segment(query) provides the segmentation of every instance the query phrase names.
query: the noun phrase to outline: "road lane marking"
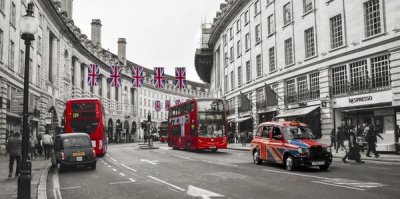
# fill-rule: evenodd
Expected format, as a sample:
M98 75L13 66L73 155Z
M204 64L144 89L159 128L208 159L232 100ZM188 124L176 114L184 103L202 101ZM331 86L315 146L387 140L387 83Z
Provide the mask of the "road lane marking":
M200 188L190 185L188 187L187 194L193 197L200 197L204 199L211 199L211 197L224 197L223 195L204 189Z
M58 169L54 169L53 178L53 190L54 198L57 199L62 199L62 196L60 191L59 176Z
M312 181L312 182L321 184L333 186L345 188L357 190L361 191L365 191L365 189L358 188L345 186L341 185L334 184L328 183L317 181Z
M176 157L187 160L194 160L192 158L185 156L178 155L172 154L170 155Z
M111 157L110 158L111 160L115 162L119 162L118 161Z
M75 186L71 187L66 187L60 188L60 190L67 189L74 189L81 188L81 186Z
M156 164L158 164L153 161L148 160L144 159L140 159L140 161L149 163L154 165ZM158 162L158 161L157 160L157 162Z
M124 176L126 175L122 173L118 173L122 176Z
M131 168L123 164L120 165L132 171L137 172L137 170Z
M294 175L303 177L307 177L321 179L327 180L325 179L329 179L331 178L319 177L321 176L306 175L302 174L294 173L279 171L275 170L263 169L265 171L279 173L291 175Z
M111 167L111 165L108 165L108 167Z
M129 178L130 181L135 182L137 181L131 178Z
M165 181L159 179L152 176L148 176L149 178L153 178L152 179L165 184L170 186L176 189L181 191L185 191L185 189L182 189L182 188L175 185L169 183Z
M120 184L133 183L134 181L129 180L131 181L126 181L118 182L108 183L111 185Z
M114 171L118 171L117 170L113 168L112 170Z
M239 166L237 165L226 163L220 162L216 162L204 160L202 160L200 161L206 162L211 164L215 164L227 166Z

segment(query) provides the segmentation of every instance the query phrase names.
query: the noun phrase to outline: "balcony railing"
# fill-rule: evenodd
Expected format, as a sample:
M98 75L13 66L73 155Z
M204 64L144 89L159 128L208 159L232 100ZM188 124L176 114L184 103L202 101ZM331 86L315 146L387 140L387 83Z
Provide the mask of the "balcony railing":
M383 76L375 78L370 78L358 81L354 81L348 82L349 81L341 82L337 83L333 82L333 86L331 86L331 95L334 96L343 96L357 94L373 92L384 90L387 90L391 88L390 79L390 75L385 75L387 76Z
M314 90L310 91L307 91L299 93L292 93L289 95L285 95L285 103L288 104L297 103L312 100L319 99L320 97L320 91L318 90Z

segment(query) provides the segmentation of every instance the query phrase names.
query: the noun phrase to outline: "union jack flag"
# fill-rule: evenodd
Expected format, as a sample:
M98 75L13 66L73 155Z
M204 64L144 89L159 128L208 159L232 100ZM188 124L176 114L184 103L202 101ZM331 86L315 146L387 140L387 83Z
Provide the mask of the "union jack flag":
M111 66L110 79L111 79L110 86L116 87L120 87L121 85L121 76L120 74L121 70L118 65L115 65Z
M164 72L164 67L154 67L154 79L153 81L156 88L164 88L165 83Z
M160 111L161 109L161 101L160 100L156 100L155 103L155 109L156 111Z
M185 88L186 88L187 83L186 80L186 72L185 67L176 67L175 70L175 84L176 88L180 89Z
M88 85L92 87L94 86L98 86L98 81L96 80L100 77L100 73L99 66L96 64L89 64L88 69L88 74L87 81Z
M171 105L171 101L170 100L166 100L165 103L165 109L168 110L170 109Z
M181 103L179 99L175 100L175 105L179 105Z
M135 88L142 87L143 85L144 76L143 73L143 68L140 66L133 66L132 69L132 81L133 87L137 87Z

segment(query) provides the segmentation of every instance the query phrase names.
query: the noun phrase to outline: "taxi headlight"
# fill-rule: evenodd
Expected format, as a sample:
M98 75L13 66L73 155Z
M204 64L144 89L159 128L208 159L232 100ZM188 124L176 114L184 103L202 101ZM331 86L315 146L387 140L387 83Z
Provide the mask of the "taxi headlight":
M299 148L298 151L300 155L307 155L308 153L308 149L306 148Z

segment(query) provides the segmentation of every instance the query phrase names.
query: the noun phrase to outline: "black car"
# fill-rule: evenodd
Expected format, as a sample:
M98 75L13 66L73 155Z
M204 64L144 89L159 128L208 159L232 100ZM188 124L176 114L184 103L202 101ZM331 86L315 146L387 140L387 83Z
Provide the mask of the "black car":
M51 161L53 166L58 168L59 172L63 172L67 167L89 167L93 170L97 169L96 168L96 164L97 160L95 151L92 147L92 144L89 135L85 133L69 133L65 134L61 134L56 136L54 144L54 152Z

